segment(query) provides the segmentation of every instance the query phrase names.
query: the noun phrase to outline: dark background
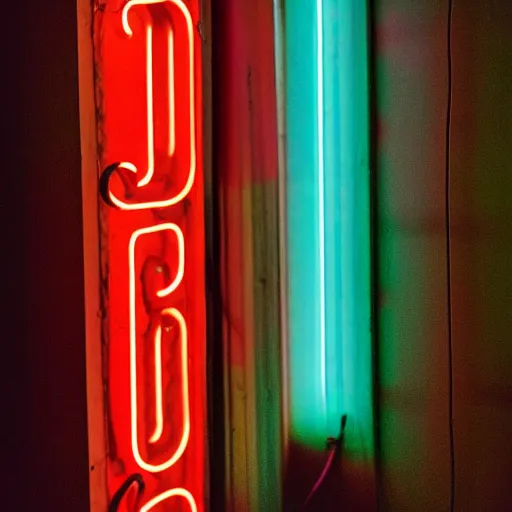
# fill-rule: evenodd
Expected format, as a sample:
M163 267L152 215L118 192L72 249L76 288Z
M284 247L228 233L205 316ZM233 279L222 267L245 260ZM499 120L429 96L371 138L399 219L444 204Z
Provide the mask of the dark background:
M2 145L1 230L2 348L2 430L1 476L4 482L0 500L1 510L46 510L82 512L88 510L88 477L82 236L80 143L79 139L76 6L74 1L57 0L50 2L13 2L2 5Z

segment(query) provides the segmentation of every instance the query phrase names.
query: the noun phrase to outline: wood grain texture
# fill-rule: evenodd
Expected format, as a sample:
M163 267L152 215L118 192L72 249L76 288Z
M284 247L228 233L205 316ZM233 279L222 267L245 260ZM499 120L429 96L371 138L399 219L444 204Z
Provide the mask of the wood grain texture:
M220 0L213 12L213 51L214 163L220 211L221 266L225 386L226 510L278 510L280 497L280 360L279 335L277 199L277 138L273 35L273 6L270 0L247 2Z

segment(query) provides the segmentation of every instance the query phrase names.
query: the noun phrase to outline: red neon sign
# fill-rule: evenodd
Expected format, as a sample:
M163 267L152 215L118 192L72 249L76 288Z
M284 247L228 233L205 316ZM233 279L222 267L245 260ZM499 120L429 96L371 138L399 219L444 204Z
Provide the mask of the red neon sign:
M201 120L201 44L196 26L199 18L198 0L131 0L126 3L110 2L96 17L95 34L99 106L99 142L102 149L100 191L109 208L102 208L102 246L103 274L108 280L108 291L105 295L108 315L105 323L109 458L108 463L108 491L111 499L134 474L143 478L144 492L135 498L132 491L127 492L117 510L148 512L168 510L204 511L205 351L204 232Z

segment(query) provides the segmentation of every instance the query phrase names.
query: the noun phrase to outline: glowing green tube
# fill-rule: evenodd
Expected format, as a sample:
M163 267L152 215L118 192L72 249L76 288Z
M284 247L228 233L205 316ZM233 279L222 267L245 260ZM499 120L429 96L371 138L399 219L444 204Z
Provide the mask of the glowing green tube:
M286 79L284 108L286 121L286 226L287 246L288 374L289 430L293 441L315 448L324 448L327 436L338 436L342 414L348 415L346 448L352 452L373 450L370 267L370 193L367 28L367 6L362 0L284 0L284 55Z

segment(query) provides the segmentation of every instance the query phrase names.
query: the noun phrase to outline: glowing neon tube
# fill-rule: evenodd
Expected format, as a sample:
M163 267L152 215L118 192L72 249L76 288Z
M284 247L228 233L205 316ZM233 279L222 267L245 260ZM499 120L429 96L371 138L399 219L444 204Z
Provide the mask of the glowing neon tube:
M196 170L196 159L195 93L194 82L194 26L190 12L182 0L129 0L122 10L122 24L125 34L130 37L134 34L128 20L128 14L131 8L138 5L167 4L175 5L181 13L187 29L188 73L182 77L188 81L189 94L188 103L188 112L189 136L186 141L189 146L189 166L185 182L177 193L171 194L168 198L144 202L129 203L119 198L109 189L108 193L111 204L123 210L137 210L169 207L182 201L189 193L194 183ZM153 114L153 89L152 48L153 40L152 29L150 25L146 29L146 98L147 120L148 167L144 175L137 183L138 188L149 184L154 174L154 137ZM168 116L169 122L169 133L168 156L172 157L176 149L175 132L175 121L174 54L174 37L171 29L168 34L168 86L169 108ZM118 166L136 174L139 172L136 166L130 162L122 162Z
M129 301L130 323L129 329L130 341L130 393L131 415L131 439L133 455L139 467L153 473L164 471L176 463L183 453L187 445L190 432L190 418L188 386L187 326L183 315L175 308L167 308L162 311L160 315L173 317L179 325L181 362L183 422L181 439L173 455L160 464L152 464L142 458L139 446L138 421L137 386L137 338L138 332L136 322L136 273L135 250L137 241L141 236L168 231L174 232L178 241L178 269L175 277L167 287L157 292L158 297L166 296L176 289L182 281L184 273L184 244L183 235L179 227L171 222L137 230L131 235L128 252L129 264ZM163 429L163 403L161 349L162 326L158 326L155 335L155 406L156 414L155 429L149 440L150 443L155 443L160 439Z
M154 130L153 107L153 31L151 25L146 26L146 99L147 121L147 136L148 168L144 177L136 184L140 187L147 185L151 180L153 176L155 164L154 157ZM174 38L172 29L169 29L167 38L168 42L168 68L169 126L169 137L168 156L173 156L175 149L175 114L174 67ZM128 12L135 5L141 5L159 3L165 0L160 0L160 2L154 1L132 1L127 3L123 9L122 14L122 24L124 32L127 36L131 37L133 33L128 21ZM134 167L132 163L125 168L130 169L130 165Z
M285 0L284 52L286 81L285 110L287 139L286 156L286 198L287 266L286 272L288 315L288 413L289 435L295 442L324 450L326 437L339 435L341 415L348 414L347 439L353 450L373 444L370 269L370 194L367 47L367 4L358 0ZM358 434L350 438L350 429Z
M106 101L99 102L98 131L108 142L101 150L102 171L98 190L105 203L116 208L105 209L101 216L101 245L102 261L108 262L101 274L108 286L104 290L109 315L104 330L109 339L106 355L109 428L107 435L115 449L106 462L108 496L115 500L131 475L140 476L143 482L134 505L142 512L167 509L203 510L205 502L205 446L204 441L206 376L203 372L205 352L204 238L202 143L202 73L200 35L195 30L200 18L200 2L196 0L126 0L120 6L108 0L105 9L94 13L94 39L98 57L95 61L102 79L99 90Z
M148 512L161 503L166 500L169 500L176 497L180 497L185 499L189 507L191 512L197 512L197 506L193 497L190 492L185 489L181 488L176 488L167 491L157 496L144 505L140 510L140 512Z

